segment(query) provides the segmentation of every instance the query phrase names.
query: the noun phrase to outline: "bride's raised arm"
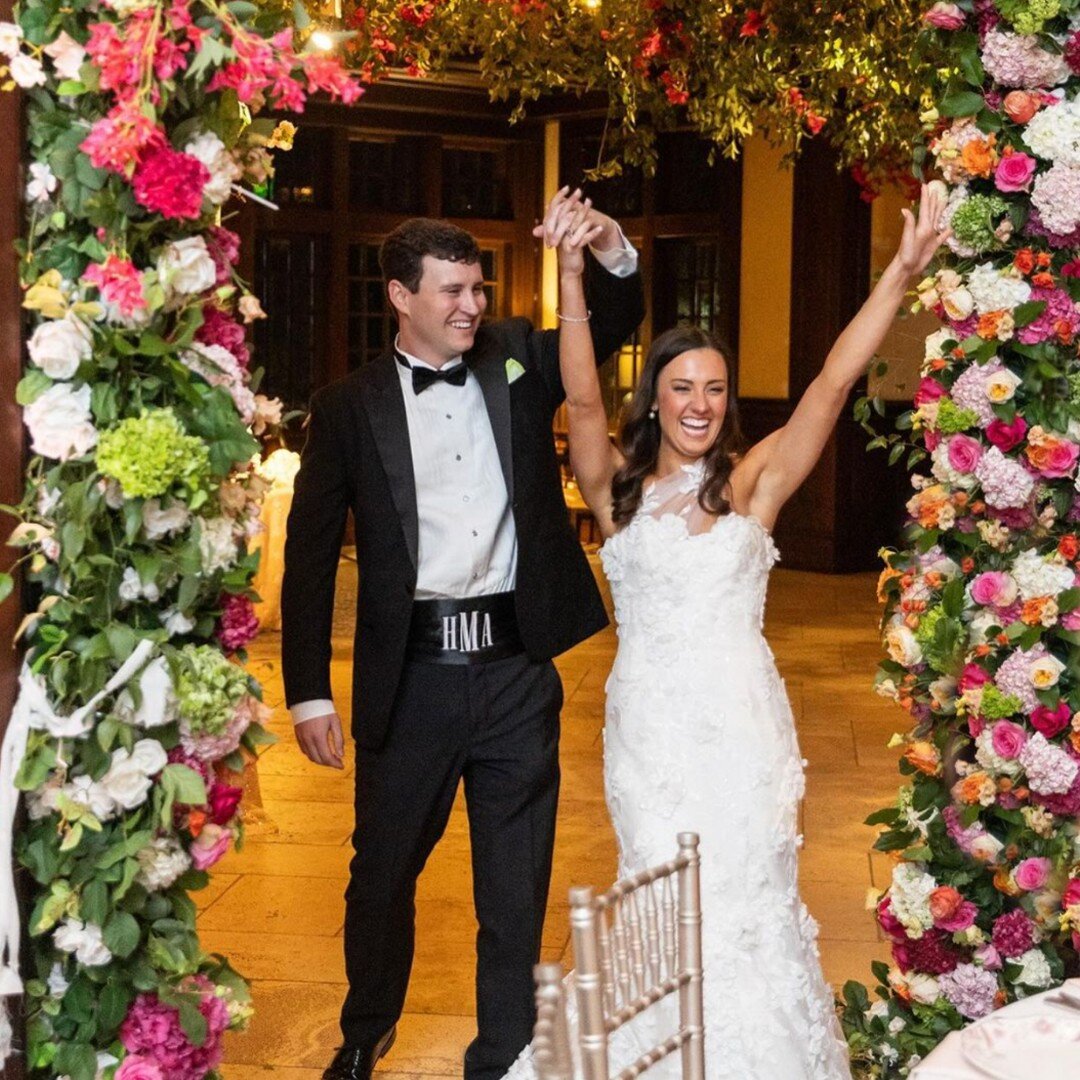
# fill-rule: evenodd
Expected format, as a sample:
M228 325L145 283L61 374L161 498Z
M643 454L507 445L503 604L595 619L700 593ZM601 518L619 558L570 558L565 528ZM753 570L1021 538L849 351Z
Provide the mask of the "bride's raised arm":
M909 209L903 210L904 224L900 247L866 301L832 346L821 371L801 398L786 426L749 450L731 477L737 500L751 513L771 525L787 499L797 490L816 464L852 390L883 341L904 298L912 277L922 272L949 232L937 227L945 203L938 185L923 185L917 219Z
M570 462L583 498L595 516L603 534L613 533L611 483L622 459L611 443L590 330L583 283L584 251L603 229L590 214L591 201L578 202L572 195L560 209L558 225L551 238L558 248L560 282L558 315L560 320L559 351L561 378L566 395Z

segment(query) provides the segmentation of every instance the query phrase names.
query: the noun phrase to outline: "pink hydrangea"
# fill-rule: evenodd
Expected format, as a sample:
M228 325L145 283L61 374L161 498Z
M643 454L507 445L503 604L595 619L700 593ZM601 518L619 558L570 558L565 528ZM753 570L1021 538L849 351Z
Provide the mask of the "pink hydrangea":
M120 1038L128 1051L157 1065L164 1080L205 1080L205 1076L220 1064L222 1053L222 1036L229 1023L228 1009L224 1001L213 993L213 984L203 976L192 976L181 988L200 992L199 1009L207 1023L207 1036L202 1046L196 1046L187 1037L180 1023L178 1008L164 1004L155 994L145 993L137 996L120 1028Z
M995 29L986 33L982 45L982 62L987 72L1000 86L1030 89L1040 87L1052 87L1067 80L1070 73L1069 68L1062 57L1043 48L1038 36L1024 36Z
M226 594L222 601L222 612L219 618L216 636L225 651L234 652L244 647L257 635L260 623L251 600L245 596Z
M954 970L964 958L964 954L953 944L950 934L944 931L933 929L927 931L918 939L912 939L900 944L893 944L893 955L899 967L906 973L913 970L922 973L938 975Z
M1038 644L1027 650L1015 650L1005 660L994 675L994 682L1003 694L1014 696L1020 701L1023 711L1030 715L1039 703L1030 675L1030 668L1033 663L1047 656L1048 652L1044 645Z
M973 1020L981 1018L993 1011L998 987L997 977L991 972L972 963L963 963L939 979L939 986L944 996L962 1016Z
M1035 925L1023 909L1018 908L997 918L994 923L992 933L992 943L1000 955L1007 958L1017 957L1032 947L1035 941Z
M216 285L230 284L232 278L231 267L238 264L240 256L240 238L236 233L222 226L212 226L206 231L205 238L208 251L215 264L217 273Z
M1023 343L1032 344L1048 340L1072 341L1080 329L1080 312L1069 294L1061 289L1034 288L1032 292L1031 301L1045 301L1047 305L1043 312L1031 323L1017 331L1017 337Z
M180 723L181 743L187 752L207 762L216 761L228 755L238 748L242 735L253 721L262 721L271 711L251 695L245 695L237 705L233 715L223 731L218 735L207 734L197 735L187 730L183 718Z
M244 327L223 310L211 304L203 306L203 324L197 332L195 338L198 342L209 345L220 345L233 354L242 368L247 368L250 361L250 354L247 345Z
M1056 793L1033 792L1031 798L1033 803L1058 816L1073 818L1080 817L1080 767L1067 790ZM1080 754L1074 751L1070 743L1066 741L1058 748L1069 758L1080 765Z
M133 188L136 201L145 208L168 219L197 219L202 211L203 191L210 178L209 169L197 158L164 145L145 154L134 173Z
M958 377L951 390L953 401L958 407L974 412L978 419L979 426L985 428L996 418L992 405L986 393L986 385L990 378L1004 370L1005 366L1001 361L995 358L984 365L971 364Z
M1080 226L1066 234L1060 234L1053 231L1045 224L1037 208L1030 206L1029 214L1023 230L1026 235L1044 238L1049 246L1053 248L1071 248L1080 247Z
M155 1062L148 1058L135 1054L128 1054L120 1064L114 1074L114 1080L164 1080L161 1070Z
M110 254L103 263L92 263L84 273L81 279L96 286L104 303L114 306L123 318L128 319L147 307L141 275L130 260Z
M1038 795L1062 795L1068 793L1073 786L1078 774L1078 761L1064 749L1048 741L1040 734L1036 733L1028 742L1019 757L1027 774L1028 784L1032 792Z
M1003 454L995 447L991 447L980 459L974 471L982 487L985 501L989 507L1000 509L1022 508L1026 505L1034 487L1034 478L1018 461Z

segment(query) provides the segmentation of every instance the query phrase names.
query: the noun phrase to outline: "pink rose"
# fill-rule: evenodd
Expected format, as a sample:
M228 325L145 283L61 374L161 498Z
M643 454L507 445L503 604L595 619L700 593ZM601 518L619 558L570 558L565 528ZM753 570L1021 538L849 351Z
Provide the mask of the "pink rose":
M1017 597L1017 586L1015 580L1005 571L987 571L976 576L971 583L971 597L974 602L982 606L1008 606Z
M207 869L216 863L226 854L232 838L232 831L228 828L211 823L205 824L199 836L191 845L190 854L194 868L200 870Z
M923 21L925 25L938 29L951 31L960 29L965 25L966 19L965 13L957 4L951 3L937 2L923 16Z
M1062 906L1067 907L1080 904L1080 878L1071 878L1069 881L1062 898Z
M215 782L209 793L210 820L216 825L226 825L234 816L244 793L241 788Z
M1077 460L1080 455L1080 446L1068 440L1056 440L1038 472L1043 476L1049 478L1061 478L1071 475L1076 466Z
M914 405L919 406L941 399L946 393L946 388L939 381L927 376L921 378L919 386L914 397Z
M972 738L976 739L986 727L985 721L980 717L976 715L970 715L967 720L967 727Z
M985 432L988 439L991 443L1004 453L1012 449L1022 441L1027 431L1027 423L1021 416L1017 415L1012 422L1006 422L1000 419L996 419L990 422Z
M116 1069L113 1080L163 1080L163 1075L158 1065L151 1059L135 1054L128 1054Z
M924 444L928 452L933 453L941 443L942 439L940 432L935 429L925 429L923 433Z
M948 457L951 467L959 472L966 473L973 472L982 455L982 447L979 441L969 436L957 434L950 439L948 445Z
M1037 706L1030 717L1031 725L1046 738L1051 739L1069 726L1071 719L1071 710L1066 702L1061 702L1053 710L1044 705Z
M980 946L975 950L974 957L988 970L994 971L999 970L1002 966L1002 961L997 949L991 944L987 943Z
M905 941L907 937L904 926L895 916L892 911L890 899L885 895L877 905L877 919L883 931L894 941Z
M1080 607L1063 615L1060 620L1060 626L1064 629L1070 631L1080 630Z
M1027 734L1021 726L1009 721L1000 721L992 728L992 743L994 751L1002 758L1013 759L1017 757L1027 742Z
M1021 861L1016 867L1013 875L1016 885L1021 889L1029 892L1042 888L1047 882L1051 869L1050 859L1045 857L1033 857Z
M1030 184L1036 168L1036 162L1034 158L1022 152L1014 152L1001 157L995 172L995 184L998 190L1005 192L1026 191Z
M964 666L958 681L958 690L961 694L970 689L974 689L984 685L992 679L989 672L978 664L969 663Z

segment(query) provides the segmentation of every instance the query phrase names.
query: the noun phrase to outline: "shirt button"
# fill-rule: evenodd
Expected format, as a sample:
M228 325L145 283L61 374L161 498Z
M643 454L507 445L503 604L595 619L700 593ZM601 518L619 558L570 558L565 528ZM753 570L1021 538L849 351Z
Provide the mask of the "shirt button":
M452 419L452 414L446 414L446 419Z
M478 535L478 531L474 529L472 532L473 537L477 537Z
M458 454L455 457L456 460L460 462L462 459L462 455Z
M464 495L466 496L463 496L463 500L466 504L470 501L470 497L468 495Z

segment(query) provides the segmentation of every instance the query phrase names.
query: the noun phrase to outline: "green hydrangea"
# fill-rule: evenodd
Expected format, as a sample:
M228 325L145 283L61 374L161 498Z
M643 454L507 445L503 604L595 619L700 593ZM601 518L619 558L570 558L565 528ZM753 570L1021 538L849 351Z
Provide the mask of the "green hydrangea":
M989 250L1001 245L994 231L1001 219L1008 209L1008 202L999 196L978 194L969 198L959 206L953 215L950 223L957 241L962 244L979 252Z
M925 653L926 647L933 642L938 623L947 616L942 606L938 605L929 609L922 617L913 634Z
M1001 13L1013 26L1018 34L1031 35L1041 32L1045 23L1058 15L1061 9L1060 0L997 0L996 6Z
M1070 403L1074 406L1080 406L1080 373L1068 375L1069 397Z
M1012 695L1003 694L994 684L986 684L983 689L979 711L986 719L991 720L1005 719L1016 714L1021 710L1022 704L1019 699Z
M118 481L126 497L150 498L163 495L178 483L194 492L205 485L209 472L209 450L201 438L187 435L171 408L143 410L141 416L124 419L113 428L101 435L96 453L96 463L102 474Z
M935 426L942 434L949 435L959 433L976 426L978 422L978 414L973 410L959 407L950 398L941 398L938 403Z
M180 713L186 728L193 734L221 735L233 717L237 703L248 691L248 679L242 668L231 662L214 646L186 645L179 652L179 669L176 685Z

